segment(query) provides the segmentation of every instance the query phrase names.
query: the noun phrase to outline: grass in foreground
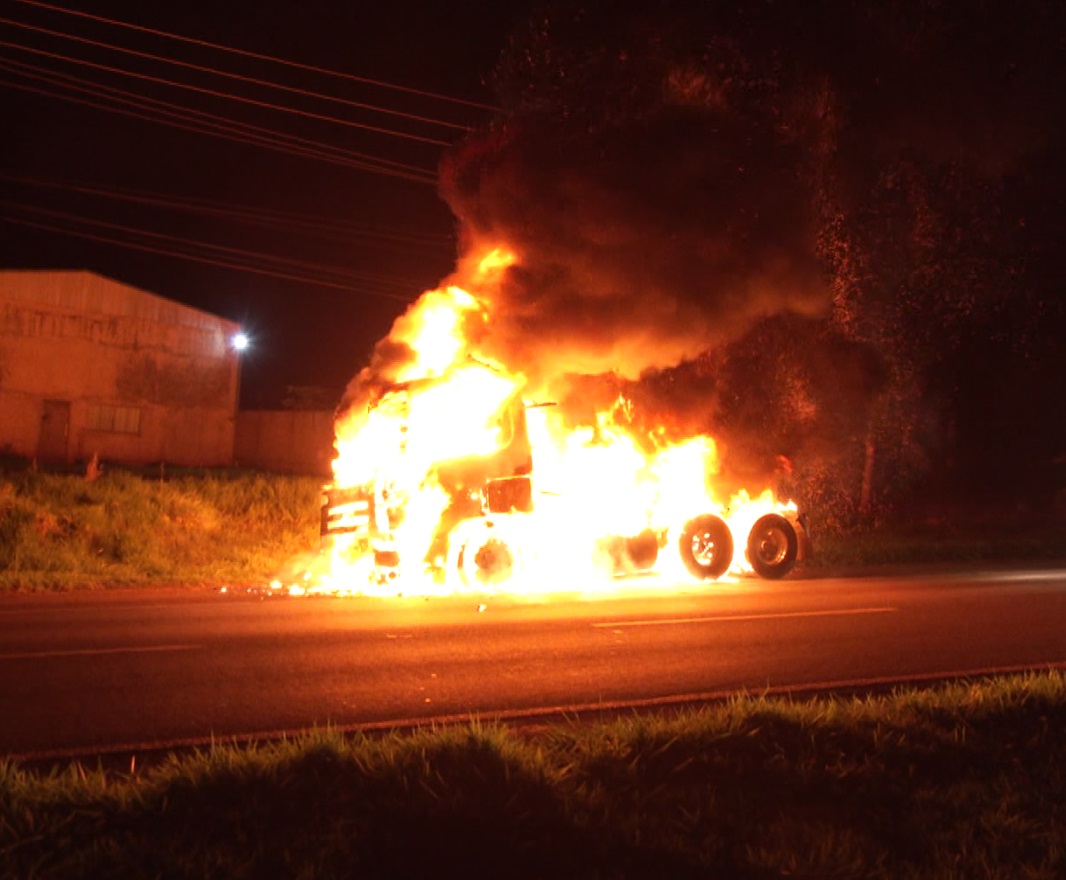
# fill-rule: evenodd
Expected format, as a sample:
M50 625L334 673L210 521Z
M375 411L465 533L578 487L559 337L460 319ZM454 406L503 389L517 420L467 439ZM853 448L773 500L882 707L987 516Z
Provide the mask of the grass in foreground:
M324 730L299 740L247 748L222 746L121 779L77 767L46 777L0 763L0 869L5 877L233 877L565 877L1060 878L1066 875L1066 674L1051 672L874 697L811 700L745 697L675 717L637 717L595 725L558 725L530 734L488 724L352 740Z

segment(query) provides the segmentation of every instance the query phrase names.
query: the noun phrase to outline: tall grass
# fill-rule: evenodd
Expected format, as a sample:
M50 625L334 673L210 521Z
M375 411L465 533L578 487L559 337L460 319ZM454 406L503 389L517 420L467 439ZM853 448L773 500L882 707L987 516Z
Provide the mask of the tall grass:
M314 550L318 540L317 521L320 483L319 479L249 474L151 479L124 472L108 472L96 479L27 471L0 473L0 588L16 589L170 583L175 584L258 582L270 577L292 556Z
M867 698L825 698L802 702L749 696L675 716L640 716L588 725L569 723L522 733L488 723L372 738L319 730L299 740L242 748L221 746L122 777L77 768L41 775L0 762L0 874L45 878L274 877L742 878L1062 878L1066 873L1066 675L1052 672Z

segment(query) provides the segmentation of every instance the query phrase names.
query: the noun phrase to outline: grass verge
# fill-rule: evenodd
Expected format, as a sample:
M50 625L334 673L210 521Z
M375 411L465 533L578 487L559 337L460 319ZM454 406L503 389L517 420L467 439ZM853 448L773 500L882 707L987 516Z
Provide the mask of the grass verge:
M97 479L24 470L20 472L0 472L0 589L37 589L155 584L188 584L263 583L295 556L317 550L320 479L228 473L161 480L145 478L123 471L107 472Z
M261 585L318 550L320 479L227 471L151 473L110 470L92 481L81 475L45 473L24 469L4 469L0 463L0 590L60 589L161 584ZM942 563L1033 562L1066 560L1066 531L1058 519L1041 519L1042 526L983 523L968 526L954 521L933 525L854 530L846 534L812 534L813 555L807 566L817 571L852 569L870 566Z
M142 775L117 776L76 767L43 775L0 762L0 869L6 877L65 878L125 877L562 877L1060 878L1066 875L1066 676L1055 671L863 698L823 698L806 701L746 696L676 716L641 716L590 725L566 724L524 733L489 724L351 740L326 729L293 741L241 748L220 746L152 768Z

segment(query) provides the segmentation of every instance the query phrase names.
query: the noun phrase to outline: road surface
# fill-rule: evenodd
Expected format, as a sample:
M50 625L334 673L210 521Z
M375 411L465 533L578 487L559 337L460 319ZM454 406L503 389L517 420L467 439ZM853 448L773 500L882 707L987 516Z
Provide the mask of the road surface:
M846 686L1054 666L1066 669L1066 569L912 576L724 582L674 595L649 579L624 597L594 599L566 597L539 603L459 597L426 599L301 598L201 590L136 591L0 596L0 754L23 758L142 750L304 729L316 725L391 727L414 721L467 716L523 718L612 707L671 705L736 691Z

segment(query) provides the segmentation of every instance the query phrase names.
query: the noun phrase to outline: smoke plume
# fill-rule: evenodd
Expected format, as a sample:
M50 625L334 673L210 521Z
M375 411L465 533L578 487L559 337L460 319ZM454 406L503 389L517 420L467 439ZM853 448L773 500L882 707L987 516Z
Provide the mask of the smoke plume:
M477 135L445 161L441 191L460 222L465 243L474 247L503 242L518 256L493 299L491 329L484 342L490 355L533 376L612 373L632 379L647 369L671 366L738 337L762 316L788 311L813 315L826 307L827 297L815 256L809 194L799 179L797 149L766 128L722 112L664 105L652 116L580 137L545 126L516 123L503 132Z

